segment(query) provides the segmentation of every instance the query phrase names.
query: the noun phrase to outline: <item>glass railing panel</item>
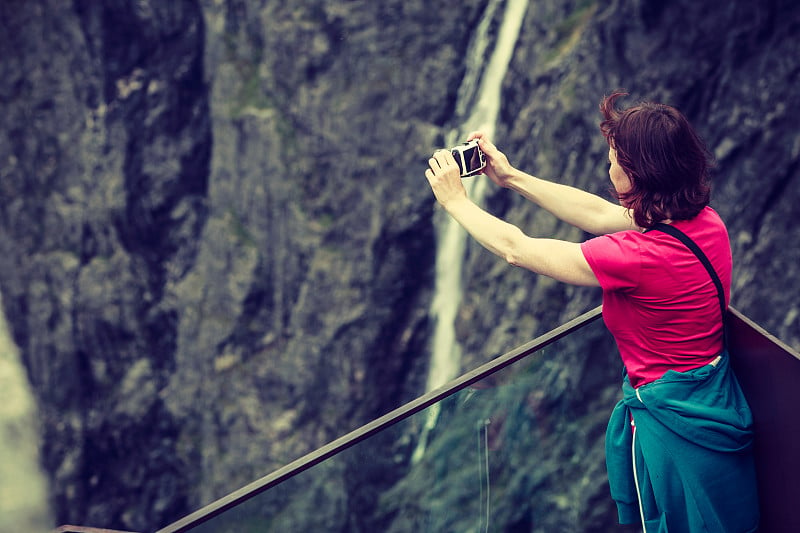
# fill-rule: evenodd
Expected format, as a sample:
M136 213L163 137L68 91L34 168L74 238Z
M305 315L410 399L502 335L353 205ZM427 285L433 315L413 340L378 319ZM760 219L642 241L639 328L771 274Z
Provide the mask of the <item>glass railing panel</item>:
M577 447L602 448L604 423L615 399L605 397L601 422L590 408L582 415L591 418L587 435L560 431L562 405L547 400L541 384L561 379L554 359L581 361L598 356L613 362L618 356L597 311L593 317L541 349L473 381L467 375L459 378L466 384L427 407L383 428L370 436L245 501L238 503L200 524L172 530L199 533L239 533L303 531L402 532L412 531L451 532L531 530L536 506L569 505L570 491L591 489L558 486L559 471L571 468L571 457L563 457L544 465L543 450L552 449L558 439L574 439ZM615 514L609 497L601 504L609 509L591 512L602 516ZM575 379L594 380L596 376L579 375Z
M800 531L800 512L796 509L800 497L800 416L796 415L800 400L800 354L789 346L783 343L736 310L732 308L728 316L729 344L732 365L747 398L753 414L755 435L754 446L757 472L761 517L760 532Z

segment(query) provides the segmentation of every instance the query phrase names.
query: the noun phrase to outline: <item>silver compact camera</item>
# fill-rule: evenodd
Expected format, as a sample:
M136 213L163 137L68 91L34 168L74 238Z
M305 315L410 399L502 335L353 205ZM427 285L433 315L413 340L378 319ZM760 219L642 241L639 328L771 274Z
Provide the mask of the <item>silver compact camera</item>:
M477 140L472 140L451 148L451 152L457 163L460 169L462 178L473 176L481 173L486 165L485 155L480 148Z

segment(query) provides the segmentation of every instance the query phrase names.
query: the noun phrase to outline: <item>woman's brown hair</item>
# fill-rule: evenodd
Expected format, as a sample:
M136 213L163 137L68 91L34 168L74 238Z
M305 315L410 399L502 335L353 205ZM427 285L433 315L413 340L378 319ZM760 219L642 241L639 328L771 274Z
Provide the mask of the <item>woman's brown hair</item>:
M709 175L713 160L711 154L684 115L674 107L647 101L620 111L615 105L616 100L628 93L617 90L602 100L599 108L605 119L600 123L600 128L610 146L615 150L618 163L632 181L631 191L617 196L632 211L635 223L640 227L648 228L663 220L687 220L693 218L709 203L710 195Z

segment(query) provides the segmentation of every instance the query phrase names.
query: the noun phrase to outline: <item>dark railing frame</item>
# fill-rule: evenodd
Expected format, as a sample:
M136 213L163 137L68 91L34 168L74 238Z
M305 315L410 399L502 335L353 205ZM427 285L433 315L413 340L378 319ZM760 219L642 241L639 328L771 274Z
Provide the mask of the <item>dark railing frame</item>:
M221 498L175 522L160 529L155 533L182 533L204 522L292 477L297 475L385 429L400 422L463 389L538 351L602 317L602 305L591 310L527 343L516 348L457 378L437 389L429 392L310 453L263 477Z

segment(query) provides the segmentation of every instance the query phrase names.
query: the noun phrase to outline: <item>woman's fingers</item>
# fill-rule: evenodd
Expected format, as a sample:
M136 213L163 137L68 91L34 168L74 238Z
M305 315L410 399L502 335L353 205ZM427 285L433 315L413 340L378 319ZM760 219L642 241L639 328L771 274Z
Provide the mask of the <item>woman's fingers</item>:
M425 170L425 175L431 187L436 198L440 204L445 205L450 201L465 194L464 186L460 177L460 172L457 164L451 152L443 149L435 152L428 162L429 168Z
M491 160L496 156L499 152L497 148L491 141L488 137L485 132L481 131L474 131L468 135L467 140L469 141L475 139L477 139L481 149L487 157Z
M449 150L440 149L435 152L428 162L431 170L436 174L438 170L447 170L451 167L456 165L455 160Z

